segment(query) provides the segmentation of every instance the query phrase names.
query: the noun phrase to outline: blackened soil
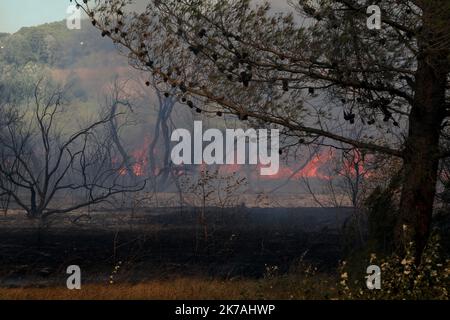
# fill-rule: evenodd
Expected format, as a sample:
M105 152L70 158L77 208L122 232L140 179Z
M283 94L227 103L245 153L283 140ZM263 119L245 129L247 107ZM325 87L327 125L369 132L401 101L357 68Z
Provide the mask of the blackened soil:
M155 278L162 279L176 275L196 275L216 277L262 277L268 267L277 266L280 273L287 272L302 259L325 271L335 270L342 253L342 243L340 228L349 214L349 209L294 208L290 209L253 209L243 208L229 209L207 208L203 220L200 209L150 209L132 213L128 211L114 212L79 213L53 218L44 224L28 220L20 212L0 217L0 286L18 286L55 283L65 280L67 265L77 265L81 267L84 281L102 282L123 280L134 282Z

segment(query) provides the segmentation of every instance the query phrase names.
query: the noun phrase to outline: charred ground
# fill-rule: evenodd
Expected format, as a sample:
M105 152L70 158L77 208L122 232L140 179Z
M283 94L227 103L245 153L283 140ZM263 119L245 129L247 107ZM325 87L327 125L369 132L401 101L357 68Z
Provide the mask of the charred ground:
M0 217L0 259L1 263L0 285L4 287L35 286L65 283L67 266L75 264L81 266L84 282L109 283L113 274L113 281L137 283L142 281L180 276L202 276L227 279L234 278L262 278L269 268L276 267L277 272L284 273L301 260L312 264L324 271L335 270L343 254L344 237L341 230L351 213L350 209L294 208L273 209L239 208L230 209L206 208L205 221L201 221L198 210L187 208L144 209L137 212L106 211L74 214L52 218L45 225L28 219L17 212ZM205 240L205 225L208 234Z

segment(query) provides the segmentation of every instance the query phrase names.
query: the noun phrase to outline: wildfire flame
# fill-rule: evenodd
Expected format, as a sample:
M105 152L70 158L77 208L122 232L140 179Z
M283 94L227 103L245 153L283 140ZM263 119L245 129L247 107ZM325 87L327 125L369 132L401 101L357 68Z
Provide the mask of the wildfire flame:
M132 155L135 162L132 166L133 175L139 177L144 176L149 162L148 159L148 144L144 144L144 147L133 152Z
M331 176L322 173L320 169L324 166L330 161L332 161L334 156L334 152L330 151L325 151L314 155L312 159L308 162L306 166L294 176L298 178L302 177L307 178L316 178L328 180Z
M285 164L281 163L277 173L272 175L260 176L256 173L260 171L261 165L257 165L256 170L251 169L251 175L258 179L269 180L276 180L291 179L298 180L304 178L313 178L325 180L330 180L336 175L349 175L354 176L358 175L368 176L369 174L364 167L364 162L359 151L353 151L343 162L343 166L332 175L330 169L337 160L337 153L332 149L324 149L316 154L300 169L289 166ZM149 163L148 155L149 153L150 139L146 137L142 145L130 153L133 159L132 170L132 175L138 177L144 176L147 172ZM244 174L246 173L246 166L237 164L228 164L219 166L219 173L224 175L238 172ZM128 174L128 170L123 166L119 171L120 175L124 176ZM184 170L180 169L176 175L184 175ZM206 164L201 164L203 170ZM157 173L160 169L156 169Z
M150 138L146 137L142 145L138 148L131 152L132 161L131 168L131 174L137 177L141 177L145 175L148 167L149 162L148 155L150 142ZM125 176L129 174L129 170L124 166L119 168L118 172L120 176ZM117 163L120 161L114 158L113 163Z
M313 178L323 179L327 180L331 178L329 175L325 174L325 170L328 166L329 162L333 161L334 157L334 152L325 150L315 155L300 169L295 169L285 164L280 164L280 167L277 173L272 174L274 175L260 176L261 179L277 180L290 179Z

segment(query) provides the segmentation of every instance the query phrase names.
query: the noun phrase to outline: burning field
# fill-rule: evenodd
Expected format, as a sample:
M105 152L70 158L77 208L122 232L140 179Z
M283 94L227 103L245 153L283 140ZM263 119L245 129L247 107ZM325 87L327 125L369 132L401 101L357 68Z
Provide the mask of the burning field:
M66 278L65 270L68 265L81 265L84 283L101 284L117 283L122 285L180 277L212 277L218 279L248 278L257 279L265 276L267 266L276 266L280 273L284 273L297 263L300 256L307 263L315 264L322 271L333 270L341 256L339 227L344 223L351 211L346 209L296 208L288 209L206 208L205 221L200 222L198 210L187 208L140 209L135 212L80 212L61 217L55 217L43 225L24 218L22 212L11 212L6 216L1 217L0 254L2 265L0 277L0 287L61 286ZM204 228L209 232L205 237Z
M370 6L363 0L341 1L198 1L68 0L67 20L49 21L52 0L16 7L16 2L1 1L0 12L29 13L43 25L35 26L18 18L7 19L13 33L0 32L0 298L95 299L177 298L262 299L449 299L450 249L450 66L449 11L444 5L449 1L380 1Z

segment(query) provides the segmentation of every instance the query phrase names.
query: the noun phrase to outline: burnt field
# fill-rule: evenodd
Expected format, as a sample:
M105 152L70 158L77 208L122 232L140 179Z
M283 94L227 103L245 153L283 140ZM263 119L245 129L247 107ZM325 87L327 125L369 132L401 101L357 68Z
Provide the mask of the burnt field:
M207 208L202 215L201 210L192 208L160 208L141 210L137 212L124 211L104 211L56 216L48 220L45 225L29 219L19 212L14 212L0 218L0 287L35 286L65 283L67 265L80 265L84 282L103 283L111 281L135 283L155 279L163 279L175 276L202 276L227 279L234 278L258 278L264 276L267 268L275 267L281 273L288 272L290 268L301 260L314 265L324 272L335 270L342 253L343 238L340 229L351 213L350 209L298 208L237 208L231 209Z

